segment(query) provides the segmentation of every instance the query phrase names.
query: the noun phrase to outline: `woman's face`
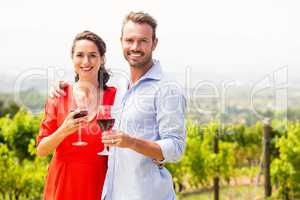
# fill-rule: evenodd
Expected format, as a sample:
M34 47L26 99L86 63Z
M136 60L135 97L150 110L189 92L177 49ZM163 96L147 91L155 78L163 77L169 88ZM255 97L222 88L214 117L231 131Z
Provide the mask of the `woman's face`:
M101 57L100 52L99 52L95 43L89 40L80 40L75 43L75 45L73 55L73 60L75 71L79 76L80 81L81 80L86 80L90 81L97 80L98 78L98 71L100 67L100 66L104 61L103 57Z

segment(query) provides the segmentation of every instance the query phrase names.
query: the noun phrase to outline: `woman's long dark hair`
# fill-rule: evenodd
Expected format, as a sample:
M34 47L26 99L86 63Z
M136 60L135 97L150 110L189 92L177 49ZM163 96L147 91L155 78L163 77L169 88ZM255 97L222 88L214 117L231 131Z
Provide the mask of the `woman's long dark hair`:
M96 45L101 57L105 55L106 49L106 45L105 43L99 36L92 32L88 31L84 31L76 35L75 39L73 41L71 53L71 54L73 58L74 50L75 46L77 41L82 40L88 40L92 42ZM107 87L106 83L107 83L110 77L110 75L106 69L105 70L104 64L102 64L99 69L98 74L98 79L99 87L100 89L105 90ZM76 83L79 79L79 75L77 73L75 76L75 81Z

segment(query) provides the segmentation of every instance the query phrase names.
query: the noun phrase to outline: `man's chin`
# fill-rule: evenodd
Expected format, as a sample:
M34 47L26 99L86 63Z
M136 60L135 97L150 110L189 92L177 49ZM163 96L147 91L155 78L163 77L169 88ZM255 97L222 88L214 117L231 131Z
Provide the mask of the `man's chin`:
M142 68L144 65L144 63L131 61L129 63L131 67L138 68Z

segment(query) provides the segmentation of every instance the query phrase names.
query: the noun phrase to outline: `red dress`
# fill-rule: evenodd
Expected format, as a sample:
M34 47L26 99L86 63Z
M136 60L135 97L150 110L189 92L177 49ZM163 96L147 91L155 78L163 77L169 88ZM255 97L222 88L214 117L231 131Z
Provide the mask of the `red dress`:
M82 140L88 142L88 146L73 146L72 143L78 140L78 136L77 132L66 137L56 149L48 168L48 173L45 186L43 200L100 200L107 169L107 157L97 155L97 152L102 151L104 147L101 141L101 131L97 123L96 118L87 125L82 128ZM64 97L49 99L45 108L45 116L41 123L39 134L37 138L37 143L41 142L41 139L52 134L63 122L70 110L71 92L70 87L68 87L64 90L68 93ZM104 92L103 101L103 105L113 105L116 89L112 87L108 87Z

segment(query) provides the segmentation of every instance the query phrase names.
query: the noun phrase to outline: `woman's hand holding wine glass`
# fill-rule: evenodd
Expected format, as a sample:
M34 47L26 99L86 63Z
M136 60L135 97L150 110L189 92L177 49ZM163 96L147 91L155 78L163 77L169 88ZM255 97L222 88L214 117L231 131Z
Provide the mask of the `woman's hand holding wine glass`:
M81 110L74 110L76 111L72 111L68 114L63 123L60 127L60 129L64 130L62 132L67 136L73 133L79 129L81 124L87 123L88 122L88 118L87 116L78 118L75 117L79 115L80 115Z

